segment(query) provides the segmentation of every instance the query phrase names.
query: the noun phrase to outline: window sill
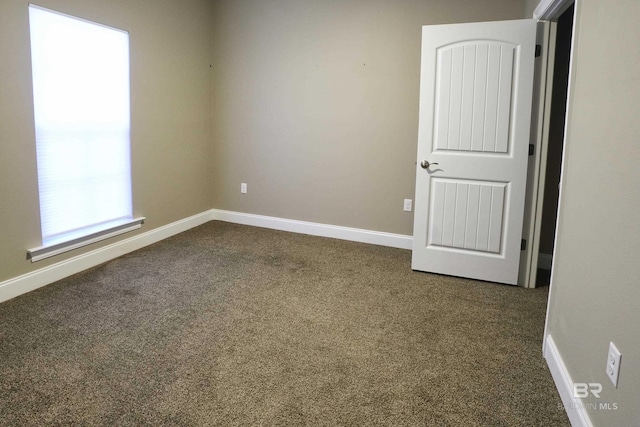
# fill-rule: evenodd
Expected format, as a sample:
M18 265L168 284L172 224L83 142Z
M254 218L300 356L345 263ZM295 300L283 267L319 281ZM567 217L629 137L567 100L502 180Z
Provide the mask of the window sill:
M113 227L65 242L47 246L43 246L27 250L27 255L32 263L66 252L85 246L122 234L141 228L142 224L146 218L141 217L126 222L117 226Z

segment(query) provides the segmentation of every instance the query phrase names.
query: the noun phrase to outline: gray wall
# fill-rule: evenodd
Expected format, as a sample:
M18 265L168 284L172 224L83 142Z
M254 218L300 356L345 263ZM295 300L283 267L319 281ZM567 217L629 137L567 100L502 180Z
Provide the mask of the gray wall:
M135 216L147 216L147 222L139 232L144 232L211 208L211 104L210 81L211 47L211 2L204 0L159 1L155 0L38 0L39 5L123 29L130 32L131 69L133 204ZM27 0L1 0L0 8L0 282L130 236L130 234L33 264L26 260L26 249L41 245L34 135Z
M526 0L525 11L525 18L531 18L533 17L533 13L535 9L538 5L540 1L541 0Z
M553 268L547 333L551 334L574 382L600 382L604 387L600 400L594 399L593 403L606 402L619 404L617 411L588 411L596 426L623 426L640 425L640 332L639 287L640 222L637 217L640 210L640 146L639 142L640 128L640 51L637 43L640 38L640 1L621 1L579 0L576 8L577 33L575 37L575 72L570 89L568 132L565 150L556 251ZM609 341L613 341L622 353L622 359L618 389L614 389L604 371Z
M524 0L459 0L453 1L375 0L325 1L305 0L221 0L215 2L213 92L214 208L410 235L412 231L413 213L403 212L403 198L414 198L420 62L421 26L428 24L515 19L524 18ZM240 194L240 182L248 182L248 195Z

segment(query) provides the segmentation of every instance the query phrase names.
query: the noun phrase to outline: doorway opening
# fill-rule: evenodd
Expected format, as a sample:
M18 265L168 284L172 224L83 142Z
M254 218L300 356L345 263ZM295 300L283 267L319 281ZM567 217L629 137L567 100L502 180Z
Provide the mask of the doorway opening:
M562 162L567 101L567 95L572 39L574 11L574 3L558 18L557 24L555 46L555 54L550 112L548 147L546 163L545 183L541 223L538 262L538 272L536 280L536 286L549 285L550 281L554 248Z

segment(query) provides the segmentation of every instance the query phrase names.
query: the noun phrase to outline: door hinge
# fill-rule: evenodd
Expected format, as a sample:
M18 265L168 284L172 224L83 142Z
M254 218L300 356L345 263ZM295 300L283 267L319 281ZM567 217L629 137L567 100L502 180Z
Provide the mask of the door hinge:
M526 250L526 243L527 245L526 239L522 239L521 242L521 250Z
M534 154L534 146L533 144L529 144L529 150L528 154L529 156L533 156Z
M542 46L540 44L536 44L535 49L535 57L540 57L541 55Z

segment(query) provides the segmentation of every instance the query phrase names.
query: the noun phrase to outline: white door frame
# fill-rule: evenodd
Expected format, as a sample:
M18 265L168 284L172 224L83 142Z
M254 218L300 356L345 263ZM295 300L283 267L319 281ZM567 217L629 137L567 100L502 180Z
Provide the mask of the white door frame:
M550 102L552 90L555 49L555 35L556 25L548 21L540 21L537 27L536 44L541 46L540 55L535 64L535 78L533 92L533 98L530 143L533 147L533 155L528 158L527 191L525 201L525 212L523 222L522 238L526 244L520 255L518 285L533 288L536 284L539 246L541 231L542 205L545 187L545 181L550 113Z
M552 21L556 21L574 2L574 0L541 0L538 5L534 11L533 16L534 19Z
M545 26L540 25L541 32L546 32L546 40L543 40L542 61L542 69L547 71L536 77L542 79L540 87L539 100L539 105L534 107L538 113L537 121L532 123L532 127L536 126L532 142L535 146L534 155L529 164L534 168L529 172L531 185L528 190L525 220L523 227L523 239L527 240L527 244L521 258L519 284L529 288L535 287L538 257L544 188L544 173L546 169L546 157L548 146L548 125L551 97L553 65L553 57L555 50L555 24ZM549 21L556 21L574 2L577 10L579 0L541 0L533 13L533 19ZM569 78L567 90L567 110L564 122L568 122L571 112L571 90L575 72L574 67L574 45L572 40L570 56ZM574 13L573 40L576 40L577 30L576 21ZM560 202L562 198L562 176L561 174L558 213L560 209ZM567 127L565 127L564 144L567 138ZM562 164L564 166L564 150ZM553 267L551 281L553 281Z
M564 186L564 170L566 163L567 149L570 142L571 127L574 108L573 98L576 73L576 41L579 40L582 0L541 0L534 13L534 17L540 19L557 20L560 16L570 5L574 4L572 37L570 53L569 76L567 86L567 95L565 119L565 127L563 141L563 149L556 221L557 225L554 240L554 249L551 273L549 299L547 305L547 311L543 336L542 351L547 363L551 370L556 387L560 393L563 401L569 402L570 398L571 380L566 376L566 372L554 368L553 361L557 354L553 354L555 346L548 330L549 324L549 314L552 307L552 299L555 282L555 274L557 262L557 252L559 229L559 224L558 220L562 211L566 194ZM589 418L585 411L567 406L565 410L572 425L590 425Z

